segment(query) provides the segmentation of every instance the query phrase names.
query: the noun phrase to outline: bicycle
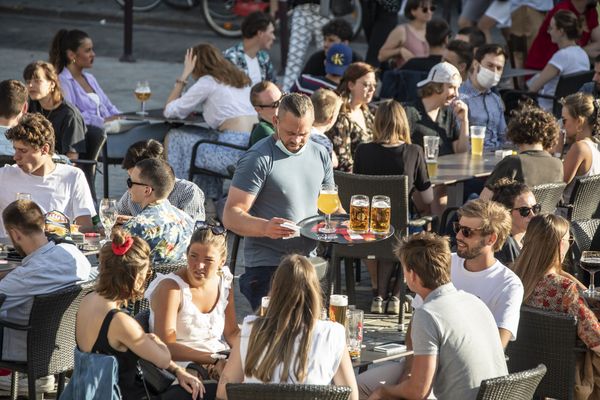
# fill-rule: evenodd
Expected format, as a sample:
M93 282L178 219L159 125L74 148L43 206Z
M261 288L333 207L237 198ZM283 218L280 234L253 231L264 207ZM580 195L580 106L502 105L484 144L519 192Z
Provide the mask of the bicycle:
M162 1L167 5L173 8L178 9L187 10L195 7L200 4L200 0L133 0L133 11L145 12L150 11L159 6ZM115 0L122 8L125 6L125 0Z

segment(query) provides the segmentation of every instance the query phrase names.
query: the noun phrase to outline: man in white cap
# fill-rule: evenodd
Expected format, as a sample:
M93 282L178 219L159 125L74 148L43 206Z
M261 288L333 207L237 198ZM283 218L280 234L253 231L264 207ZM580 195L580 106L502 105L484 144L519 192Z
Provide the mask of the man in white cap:
M419 99L406 107L406 112L411 132L411 139L413 143L423 146L423 136L440 136L439 155L467 152L468 148L468 133L469 129L468 116L468 107L464 102L458 99L458 89L462 82L459 70L447 61L435 65L430 71L427 78L417 84Z

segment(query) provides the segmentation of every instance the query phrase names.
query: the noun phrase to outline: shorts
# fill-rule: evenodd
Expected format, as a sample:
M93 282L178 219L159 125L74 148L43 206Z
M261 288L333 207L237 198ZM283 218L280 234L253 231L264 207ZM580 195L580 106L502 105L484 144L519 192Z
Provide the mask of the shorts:
M485 12L486 16L498 22L498 28L506 28L511 26L511 11L510 13L511 5L511 1L502 1L494 0Z

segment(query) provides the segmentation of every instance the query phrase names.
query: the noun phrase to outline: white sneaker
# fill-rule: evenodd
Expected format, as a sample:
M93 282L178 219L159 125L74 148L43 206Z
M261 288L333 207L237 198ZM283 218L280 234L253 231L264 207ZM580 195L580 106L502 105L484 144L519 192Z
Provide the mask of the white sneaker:
M400 314L400 302L399 298L395 296L391 296L388 301L387 304L387 314L396 315Z
M55 386L55 377L52 375L43 377L36 380L36 390L38 398L44 393L52 393L56 391ZM18 396L28 396L28 381L26 373L19 373L18 390ZM0 395L10 395L10 389L12 377L12 374L4 376L0 376Z
M371 305L371 313L378 314L383 314L383 299L381 296L377 296L373 298Z

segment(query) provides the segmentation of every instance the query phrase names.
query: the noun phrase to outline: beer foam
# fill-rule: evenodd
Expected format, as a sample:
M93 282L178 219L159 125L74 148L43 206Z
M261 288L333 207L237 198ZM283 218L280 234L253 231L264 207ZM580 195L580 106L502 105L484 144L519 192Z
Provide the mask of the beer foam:
M377 201L372 204L372 208L390 208L390 205L387 203L383 201Z
M361 207L369 207L369 201L367 200L354 200L351 204L351 205Z
M345 295L331 295L330 298L330 305L335 306L343 307L348 305L348 297Z
M266 296L261 298L261 306L266 309L267 308L268 308L270 300L270 297Z
M333 195L337 195L339 193L335 190L321 190L320 193L321 194Z

